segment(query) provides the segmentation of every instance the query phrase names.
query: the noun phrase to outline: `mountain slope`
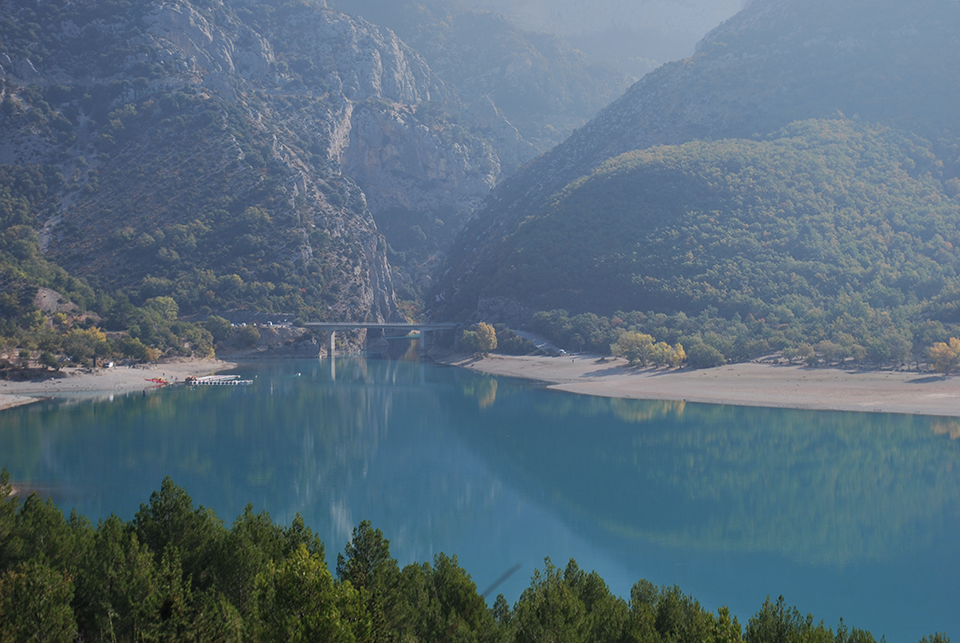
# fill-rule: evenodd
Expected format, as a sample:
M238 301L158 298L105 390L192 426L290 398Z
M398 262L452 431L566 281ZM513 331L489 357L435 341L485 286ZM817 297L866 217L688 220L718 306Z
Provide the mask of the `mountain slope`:
M697 314L709 307L724 317L764 317L772 308L783 307L799 318L816 308L830 309L840 298L857 298L880 310L925 300L960 285L960 181L951 183L952 197L940 180L936 158L923 146L899 134L840 121L800 121L765 141L734 139L649 148L615 157L591 174L567 186L558 196L504 239L478 297L510 297L540 309L560 308L609 314L622 309Z
M326 8L322 2L240 1L229 3L99 0L82 3L0 0L0 164L16 168L40 166L53 178L43 200L30 205L46 256L106 292L121 291L137 302L162 295L174 297L182 314L238 308L289 313L311 318L398 319L386 243L375 222L375 213L401 209L436 222L439 213L464 213L477 205L503 172L530 156L516 132L495 110L483 118L467 115L461 102L419 56L390 31Z
M431 0L426 2L371 0L351 0L337 3L338 8L391 28L423 55L433 69L469 104L491 101L540 153L557 144L622 93L628 84L628 77L609 65L588 62L584 55L556 36L525 31L497 13L472 11L451 0Z
M907 4L890 1L756 0L702 40L694 57L664 66L644 78L569 139L504 182L481 207L458 240L433 292L431 315L443 317L475 310L492 267L502 259L501 240L515 233L523 220L540 212L563 187L592 172L609 158L655 145L675 145L694 140L739 137L761 139L798 119L836 117L838 112L924 135L943 166L940 179L945 182L960 175L960 113L955 109L960 93L960 4L933 0ZM591 223L582 219L580 226L585 230Z

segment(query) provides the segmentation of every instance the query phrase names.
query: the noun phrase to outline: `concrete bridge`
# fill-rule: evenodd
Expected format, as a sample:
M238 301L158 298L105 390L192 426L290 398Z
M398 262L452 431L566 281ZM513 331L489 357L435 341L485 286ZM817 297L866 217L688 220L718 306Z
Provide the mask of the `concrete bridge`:
M336 331L367 329L415 331L420 331L420 352L421 356L425 355L428 345L427 336L428 332L456 329L460 325L456 323L383 323L349 322L314 322L304 324L308 327L328 331L328 356L333 357L335 349L335 335Z

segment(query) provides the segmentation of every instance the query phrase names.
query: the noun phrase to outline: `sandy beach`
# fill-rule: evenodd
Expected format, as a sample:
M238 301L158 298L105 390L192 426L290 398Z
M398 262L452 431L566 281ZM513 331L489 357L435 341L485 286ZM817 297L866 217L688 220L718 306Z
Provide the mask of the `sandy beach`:
M201 376L232 368L236 364L214 359L186 359L155 364L104 368L94 370L66 368L61 373L42 380L16 381L0 380L0 410L34 402L48 398L71 398L96 397L140 391L157 386L150 379L164 379L171 383L181 382L190 376Z
M734 364L703 370L672 370L631 368L624 359L602 361L596 356L539 357L529 356L520 357L492 355L482 359L454 357L443 362L496 375L524 378L543 382L554 389L594 396L663 400L805 409L898 413L960 417L960 378L927 373L882 371L859 371L750 363Z
M960 378L926 373L883 371L859 371L750 363L736 364L701 370L647 369L629 367L624 359L615 360L583 355L560 357L490 355L481 359L459 355L443 359L441 363L498 375L522 378L543 382L553 389L596 396L806 409L900 413L960 417ZM183 360L158 364L95 370L65 369L60 376L38 381L0 381L0 410L49 398L99 397L140 391L155 386L149 379L162 378L172 383L233 368L234 363L217 360Z

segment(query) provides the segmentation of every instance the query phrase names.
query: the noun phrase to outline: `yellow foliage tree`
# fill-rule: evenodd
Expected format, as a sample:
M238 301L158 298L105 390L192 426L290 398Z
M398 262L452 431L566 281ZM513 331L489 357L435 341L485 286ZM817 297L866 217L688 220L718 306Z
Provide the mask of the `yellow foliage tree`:
M671 366L678 367L686 360L687 356L683 346L681 343L677 343L673 349L673 353L670 358L670 362Z
M668 363L673 353L673 349L666 343L661 341L655 344L648 345L646 352L645 361L655 366L661 366Z
M466 330L461 334L460 345L465 351L484 354L488 353L496 349L497 345L497 341L496 332L493 326L484 322L480 322L477 326L475 330Z
M930 363L936 371L943 373L949 373L960 367L960 339L956 338L950 338L949 343L939 342L934 344L929 350Z
M477 327L477 335L480 347L480 352L486 353L495 350L497 347L497 341L496 332L493 326L484 322L480 322Z

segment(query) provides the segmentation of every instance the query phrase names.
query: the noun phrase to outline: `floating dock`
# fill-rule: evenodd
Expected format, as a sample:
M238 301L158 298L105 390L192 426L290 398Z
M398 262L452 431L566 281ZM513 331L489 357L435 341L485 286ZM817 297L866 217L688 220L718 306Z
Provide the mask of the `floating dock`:
M209 375L211 376L191 377L186 378L185 383L192 386L200 385L217 386L226 386L249 385L253 383L253 380L248 380L240 379L240 375Z

